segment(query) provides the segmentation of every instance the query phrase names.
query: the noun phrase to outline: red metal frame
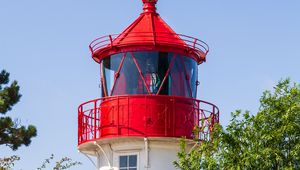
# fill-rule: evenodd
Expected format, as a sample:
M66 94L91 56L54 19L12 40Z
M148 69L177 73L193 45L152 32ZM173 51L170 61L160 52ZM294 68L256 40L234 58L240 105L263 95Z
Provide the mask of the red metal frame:
M82 104L78 107L78 146L87 142L109 138L135 136L136 137L171 137L180 138L184 136L190 139L195 138L202 140L210 140L210 135L213 129L214 124L219 122L219 109L214 105L205 101L198 100L190 98L167 96L135 95L131 95L127 96L118 96L105 98L101 98L89 101ZM200 131L197 133L193 133L194 127L199 127Z

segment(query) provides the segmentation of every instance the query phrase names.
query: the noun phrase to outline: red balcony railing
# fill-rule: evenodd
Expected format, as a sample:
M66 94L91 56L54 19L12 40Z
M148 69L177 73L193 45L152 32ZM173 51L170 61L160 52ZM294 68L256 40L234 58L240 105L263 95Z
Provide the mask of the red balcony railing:
M170 33L158 32L152 33L154 32L131 32L129 33L113 34L100 37L91 42L89 47L93 57L96 52L102 51L100 52L113 48L119 48L131 46L147 47L148 46L155 46L172 47L176 49L184 49L187 51L194 52L197 56L202 58L201 61L206 56L209 51L209 46L205 42L193 37L181 34Z
M143 137L178 137L195 138L201 140L210 140L210 134L213 129L214 124L219 122L219 109L214 105L207 102L194 99L181 97L163 96L139 95L131 95L129 96L119 96L97 99L86 102L80 105L78 109L78 143L79 145L86 142L98 140L105 138L124 137L128 136ZM197 126L199 131L195 132L194 130Z

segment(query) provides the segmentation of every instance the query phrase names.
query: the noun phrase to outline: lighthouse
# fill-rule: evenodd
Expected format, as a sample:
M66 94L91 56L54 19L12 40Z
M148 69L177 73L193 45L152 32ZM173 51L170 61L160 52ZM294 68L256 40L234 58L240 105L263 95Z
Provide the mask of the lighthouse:
M192 147L197 141L210 140L210 135L215 124L219 122L219 109L213 104L197 99L198 75L198 66L205 62L209 47L205 42L193 37L175 33L169 25L161 18L156 9L157 0L143 0L143 10L139 17L121 33L103 36L92 41L89 47L94 61L99 64L100 72L101 93L98 98L85 102L78 107L78 150L89 157L96 157L97 161L94 164L97 170L170 170L174 169L172 162L177 159L180 139L184 138L187 142L187 147Z

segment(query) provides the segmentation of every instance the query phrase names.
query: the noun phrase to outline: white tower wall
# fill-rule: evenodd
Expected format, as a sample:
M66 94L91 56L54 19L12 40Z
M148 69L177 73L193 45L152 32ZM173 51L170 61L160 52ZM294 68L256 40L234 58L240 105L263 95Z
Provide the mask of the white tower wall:
M97 156L97 170L120 170L120 156L126 157L132 155L137 157L137 162L136 170L174 170L175 168L173 164L173 161L177 160L177 154L179 151L179 139L169 138L117 138L113 139L110 139L98 141L92 144L90 143L86 144L88 148L92 147L87 145L94 145L93 147L95 152L94 152L93 156ZM188 145L189 149L192 145Z

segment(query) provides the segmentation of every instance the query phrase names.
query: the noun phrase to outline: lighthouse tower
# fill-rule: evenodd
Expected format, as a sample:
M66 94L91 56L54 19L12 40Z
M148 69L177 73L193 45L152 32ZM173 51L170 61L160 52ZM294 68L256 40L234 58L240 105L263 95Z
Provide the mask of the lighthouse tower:
M105 36L95 39L89 46L92 53L92 58L100 65L101 89L101 97L81 104L78 109L78 150L85 155L97 157L96 168L102 170L170 170L174 169L172 162L177 159L176 155L179 150L179 142L182 137L186 139L189 147L193 146L196 140L209 140L214 124L219 122L219 112L217 107L210 103L196 99L198 80L198 65L204 62L209 49L205 42L192 37L175 33L159 15L156 10L157 0L143 0L143 12L132 24L119 34Z

